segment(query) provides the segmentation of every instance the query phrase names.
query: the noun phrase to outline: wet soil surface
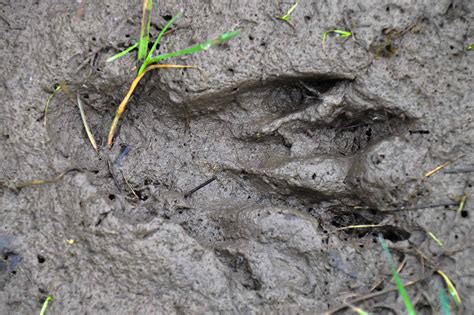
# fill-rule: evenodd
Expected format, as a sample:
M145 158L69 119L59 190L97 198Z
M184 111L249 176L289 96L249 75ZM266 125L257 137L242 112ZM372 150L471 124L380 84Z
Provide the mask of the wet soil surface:
M455 283L463 301L460 314L474 308L472 186L474 175L474 52L465 49L474 39L474 1L441 1L416 4L412 1L302 1L291 17L292 26L273 17L287 11L292 3L249 1L159 1L152 18L152 36L156 35L170 17L181 9L185 10L159 48L161 52L179 49L236 28L242 31L238 38L204 53L177 59L173 63L193 65L195 69L151 71L141 82L126 111L111 150L104 143L115 110L134 77L134 53L110 64L105 59L134 42L139 32L141 1L2 1L0 14L2 83L0 126L0 308L2 314L37 313L47 295L55 297L49 308L51 314L212 313L322 313L328 311L349 312L343 300L380 292L358 304L367 311L381 313L405 312L397 292L382 293L393 288L389 267L376 236L387 238L397 266L404 262L400 274L404 282L422 279L407 289L420 315L439 312L438 290L446 284L433 271L439 268ZM91 128L101 147L97 154L88 143L76 103L61 92L53 98L45 126L42 108L54 84L63 81L84 101ZM323 48L322 32L335 28L353 31L355 36L345 40L329 35ZM53 178L69 169L58 181L43 185L20 187L22 182ZM427 178L423 174L449 161L445 168ZM340 228L362 224L376 227L355 229ZM467 196L464 209L458 212L461 196ZM444 243L442 247L429 237L429 231Z

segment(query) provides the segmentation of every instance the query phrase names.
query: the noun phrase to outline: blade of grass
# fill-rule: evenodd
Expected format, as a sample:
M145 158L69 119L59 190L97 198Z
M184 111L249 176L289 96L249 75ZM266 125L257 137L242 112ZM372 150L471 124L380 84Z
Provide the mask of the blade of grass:
M440 303L440 307L443 315L451 315L451 310L450 303L448 297L445 292L443 288L440 287L439 289L438 296Z
M83 107L82 101L80 98L78 93L74 94L66 83L62 82L61 81L60 85L63 92L68 96L70 100L77 103L83 123L85 129L90 142L95 150L98 151L98 148L92 133L91 133Z
M338 37L345 38L350 37L352 34L353 33L349 31L339 30L337 29L332 31L340 36Z
M84 107L81 99L79 93L77 93L77 102L81 117L86 133L92 146L95 150L96 151L98 151L98 148L94 137L90 129L84 109Z
M110 57L106 60L107 64L109 62L111 62L122 57L126 55L138 47L138 43L135 43L135 44L116 54Z
M442 249L443 247L444 246L442 241L437 238L435 234L430 231L427 231L427 235L428 234Z
M68 173L72 171L83 171L80 169L76 168L72 168L66 170L59 174L55 177L50 179L40 179L32 180L16 184L16 185L13 186L17 189L19 189L30 186L47 184L54 183L60 180Z
M284 21L289 22L291 15L299 4L300 1L298 0L292 5L285 15L281 16L276 16L276 18L277 18Z
M452 161L449 161L442 164L443 165L438 166L435 168L429 171L424 174L425 177L429 177L441 170L448 166L448 165L452 163Z
M149 35L151 18L152 6L152 0L143 0L142 20L141 23L140 36L138 50L138 55L137 60L139 64L144 61L147 55L147 52L149 40Z
M462 303L461 299L454 285L447 275L442 271L440 270L435 271L442 277L446 284L447 288L447 289L457 306L460 306Z
M338 34L340 38L347 38L351 36L352 36L352 32L338 29L333 29L323 32L322 44L322 48L325 49L325 44L329 33L334 33Z
M324 31L326 32L323 32L322 44L322 48L325 49L325 43L327 39L328 31Z
M424 174L424 177L429 177L433 175L446 167L451 164L461 159L466 155L464 154L461 155L440 165L429 171Z
M154 63L158 62L162 60L185 55L192 54L207 50L211 47L228 41L239 34L241 30L236 30L238 31L233 31L224 33L217 37L216 38L207 40L195 45L171 53L159 55L151 59L149 63Z
M464 209L467 198L467 195L463 195L460 199L460 200L459 206L457 212L459 214L461 214L461 213Z
M161 31L157 37L157 38L153 44L153 45L146 59L149 60L151 59L153 55L156 50L158 44L160 43L161 39L169 28L174 22L182 13L183 12L179 12L174 16L172 18L165 26Z
M392 292L394 292L398 290L398 288L391 288L385 290L368 294L361 296L350 301L352 303L357 303L361 302L366 301L373 298L382 296ZM323 314L330 315L334 315L339 312L349 307L346 303L341 305L337 306L325 313ZM405 284L405 287L412 286L431 277L431 272L430 274L421 278L416 279Z
M50 295L48 295L43 304L42 308L40 312L40 315L45 315L46 313L46 312L49 302L52 302L53 301L53 297Z
M161 31L157 37L143 64L140 68L138 72L138 75L142 74L147 67L148 65L152 63L151 60L155 51L156 51L157 45L160 43L161 39L166 32L175 20L180 16L182 12L180 12L174 16L165 26Z
M404 302L406 308L409 315L415 315L416 313L414 308L402 282L397 271L387 244L385 240L384 240L382 236L378 237L380 243L389 263L390 269L392 274L398 290Z
M157 65L151 65L146 68L143 72L134 79L127 93L117 109L117 110L109 131L107 143L109 147L111 147L117 126L120 119L122 115L126 108L127 103L134 91L136 87L145 74L149 71L154 69L165 68L192 68L192 66L179 65L165 64L159 64Z
M61 90L61 85L56 85L53 91L48 97L47 101L44 108L44 125L46 128L47 124L47 114L49 106L49 105L54 96Z

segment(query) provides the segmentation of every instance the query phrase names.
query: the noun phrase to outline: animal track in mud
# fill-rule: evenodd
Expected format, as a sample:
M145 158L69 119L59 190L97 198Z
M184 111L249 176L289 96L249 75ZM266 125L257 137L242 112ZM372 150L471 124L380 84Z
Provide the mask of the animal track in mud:
M87 221L99 232L113 219L118 219L128 225L153 224L157 218L181 226L184 232L213 253L226 269L230 284L262 299L284 299L293 294L312 298L326 294L331 288L331 279L337 273L349 278L365 276L350 272L361 260L345 250L346 239L337 240L326 230L352 224L374 224L382 222L384 216L353 209L347 205L361 204L363 197L354 187L353 164L372 160L371 149L408 128L410 121L403 113L387 109L382 101L363 95L349 78L293 77L287 76L261 83L249 84L227 92L204 96L185 104L173 104L164 100L162 92L152 89L138 93L125 114L112 151L105 151L95 159L85 135L74 134L67 130L82 130L81 120L72 106L54 106L49 115L49 133L58 151L75 166L94 171L77 178L78 187L86 197L81 204L82 211L96 216ZM90 104L98 104L99 108L87 111L92 129L99 143L104 142L112 111L109 98L105 97L101 104L97 91L83 91L89 94ZM410 235L395 226L385 225L375 231L394 241L405 239ZM185 198L187 192L214 177L218 178ZM368 235L358 231L347 231L355 238ZM119 159L125 147L129 148L127 155ZM149 234L161 229L158 225ZM385 158L374 153L377 159Z
M217 121L215 128L219 130L228 129L228 133L222 133L222 137L227 136L222 146L228 146L228 142L234 143L234 160L220 164L223 170L235 174L246 173L246 178L261 189L265 185L268 192L286 196L296 193L300 196L311 195L313 200L334 199L354 195L346 186L344 180L354 158L369 146L398 133L407 127L409 121L402 115L397 115L384 109L354 108L350 98L351 81L346 79L280 78L238 95L230 102L221 107L199 108L196 121Z
M357 204L362 200L347 182L348 173L355 161L372 146L393 136L408 128L410 121L402 112L396 113L370 99L361 101L360 91L354 91L352 79L343 78L319 77L291 77L287 76L237 89L233 92L203 97L188 104L155 104L156 96L140 94L139 105L129 107L116 142L130 144L131 150L117 174L126 174L129 184L118 175L123 194L133 189L139 198L133 201L122 198L114 201L114 214L131 223L147 222L158 216L181 225L189 234L203 244L225 251L227 242L236 241L222 229L225 220L211 214L231 208L253 207L257 210L267 206L281 206L291 208L313 208L317 214L319 202L332 202L346 204ZM214 175L219 179L187 199L183 194ZM81 161L87 160L80 152L70 145L65 154ZM241 277L248 287L256 287L247 272L242 271ZM59 145L68 141L63 132L53 131ZM333 224L338 226L340 215L334 215ZM234 253L234 258L224 255L224 260L235 260L239 253ZM399 231L395 239L403 239L407 236ZM118 144L112 154L118 155ZM375 224L382 218L372 218ZM63 125L51 122L51 126ZM114 189L111 183L108 189ZM102 117L105 124L108 120Z

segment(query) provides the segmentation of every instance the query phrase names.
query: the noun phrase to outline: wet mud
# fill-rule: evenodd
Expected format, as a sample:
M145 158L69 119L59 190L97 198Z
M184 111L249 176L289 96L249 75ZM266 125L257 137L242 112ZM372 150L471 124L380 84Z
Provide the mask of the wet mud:
M376 236L388 239L397 265L404 262L400 275L404 282L422 279L407 290L420 315L439 312L438 289L445 285L432 271L440 269L454 281L463 301L460 314L474 308L472 270L472 193L474 154L474 52L465 49L474 39L474 5L472 1L440 1L433 3L362 1L302 1L291 17L292 26L273 17L287 10L292 3L249 1L168 1L157 3L152 19L152 36L156 35L173 14L184 8L171 33L163 39L159 52L176 50L229 30L241 29L240 36L207 52L172 60L195 68L152 71L141 82L122 119L112 150L106 147L106 136L116 108L134 78L134 53L110 64L105 59L133 43L139 32L141 1L112 1L38 1L1 3L0 27L2 78L0 133L0 305L1 314L38 312L47 295L55 297L49 308L50 314L211 313L351 313L344 300L393 288L389 267ZM45 126L43 106L55 83L63 82L80 96L100 149L97 154L88 142L76 104L61 91L53 98ZM373 313L404 312L403 303L395 291L360 302L359 306ZM330 35L322 47L322 33L333 28L349 30L355 35L345 40ZM56 179L44 185L23 185L37 179ZM449 161L445 168L426 178L425 173ZM430 237L429 231L443 241L442 248ZM371 225L371 228L343 229L352 225ZM458 205L464 195L466 201L461 212Z

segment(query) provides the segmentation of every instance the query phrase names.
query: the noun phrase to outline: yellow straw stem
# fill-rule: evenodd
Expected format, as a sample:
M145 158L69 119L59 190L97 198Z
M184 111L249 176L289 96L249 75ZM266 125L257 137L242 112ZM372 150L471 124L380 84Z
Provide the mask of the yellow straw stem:
M98 151L98 147L95 140L94 136L91 131L87 120L87 117L85 113L83 104L81 99L79 93L77 93L77 102L80 113L81 118L88 138L92 146L97 153Z
M452 163L452 161L449 161L445 163L439 166L438 166L430 171L426 172L424 175L425 177L429 177L443 169Z
M447 275L442 271L440 270L436 270L437 273L442 277L446 284L448 291L454 300L457 306L459 306L462 304L461 299L454 285Z
M50 179L37 179L24 182L17 184L16 187L18 189L29 186L40 185L54 183L60 180L68 173L72 171L81 171L81 169L75 168L71 168L64 171L55 177Z
M122 115L126 108L126 106L135 89L140 81L147 72L154 69L165 68L192 68L192 66L179 65L167 64L154 64L156 65L151 65L146 68L144 72L137 76L133 81L127 93L117 109L116 113L109 131L107 143L110 149L111 145L112 147L113 138L115 134L117 127L119 121Z

